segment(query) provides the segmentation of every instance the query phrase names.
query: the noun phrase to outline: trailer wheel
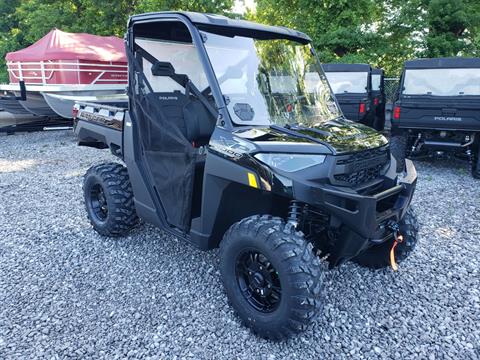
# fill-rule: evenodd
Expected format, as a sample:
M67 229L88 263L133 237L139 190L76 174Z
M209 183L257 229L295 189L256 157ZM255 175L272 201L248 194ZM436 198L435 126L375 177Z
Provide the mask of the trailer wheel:
M405 171L405 160L407 153L407 137L403 135L393 135L390 139L390 149L391 153L397 162L397 173Z
M105 163L89 168L84 178L83 188L85 204L88 218L94 229L101 235L115 237L124 235L136 225L138 221L135 209L132 189L127 170L123 165L116 163Z
M476 179L480 179L480 143L479 141L477 152L476 150L476 154L473 158L472 167L472 176Z
M220 244L220 269L223 283L230 301L234 309L245 325L249 327L259 336L270 339L279 340L305 330L314 320L321 310L323 275L320 260L314 253L312 245L306 240L301 232L297 232L280 218L269 216L253 216L231 225Z
M395 259L397 263L399 263L406 259L414 250L418 240L418 235L419 225L415 214L412 208L407 210L407 211L403 219L399 222L400 232L403 236L404 240L400 243L398 243L395 249ZM381 244L373 246L355 257L352 261L362 266L363 266L375 269L384 268L390 266L390 251L394 243L393 239Z

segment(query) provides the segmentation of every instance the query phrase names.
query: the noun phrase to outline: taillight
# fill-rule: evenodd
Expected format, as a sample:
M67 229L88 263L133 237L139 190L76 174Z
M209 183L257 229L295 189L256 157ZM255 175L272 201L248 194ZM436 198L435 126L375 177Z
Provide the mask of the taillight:
M365 103L362 102L361 104L360 102L359 111L360 114L365 113L366 109L366 107Z
M378 98L374 98L374 105L378 105L379 103L379 99Z
M393 117L395 120L399 120L400 118L400 113L401 109L400 106L395 106L394 108Z

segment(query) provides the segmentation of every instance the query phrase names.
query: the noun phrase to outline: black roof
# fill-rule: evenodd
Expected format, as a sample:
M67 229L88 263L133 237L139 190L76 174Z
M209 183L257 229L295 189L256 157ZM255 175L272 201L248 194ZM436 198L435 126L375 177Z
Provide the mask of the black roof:
M227 17L219 15L202 13L178 11L168 11L164 12L159 12L140 14L131 16L129 20L129 28L136 22L153 21L173 15L174 16L183 16L202 30L208 31L227 36L240 36L251 37L259 39L287 39L296 41L305 44L311 42L311 38L301 32L284 27L270 26L248 21L242 20L231 19Z
M354 64L334 63L329 63L325 64L322 64L322 65L324 72L368 72L372 70L371 66L367 64Z
M480 68L480 58L474 58L452 57L446 58L419 59L414 60L406 61L404 65L405 69L417 69L440 68Z
M384 70L380 68L372 68L372 74L378 74L382 75L384 74Z

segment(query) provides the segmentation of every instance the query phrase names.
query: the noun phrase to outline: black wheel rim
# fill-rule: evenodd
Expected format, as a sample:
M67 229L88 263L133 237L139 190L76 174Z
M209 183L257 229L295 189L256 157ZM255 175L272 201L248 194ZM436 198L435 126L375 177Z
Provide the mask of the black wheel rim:
M92 186L90 193L90 203L92 210L93 214L97 219L101 221L105 221L108 215L108 209L107 202L103 188L100 184L96 184Z
M236 265L236 275L238 284L242 294L249 304L257 310L264 313L272 312L278 308L281 298L281 289L280 280L277 272L265 255L257 251L248 250L244 252L237 258Z

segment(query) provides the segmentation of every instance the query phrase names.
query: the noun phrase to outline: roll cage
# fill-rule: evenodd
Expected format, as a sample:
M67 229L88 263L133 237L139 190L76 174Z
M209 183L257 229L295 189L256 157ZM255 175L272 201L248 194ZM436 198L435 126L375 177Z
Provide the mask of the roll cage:
M126 39L126 49L128 57L135 57L139 49L135 44L135 37L143 35L156 36L156 28L151 25L159 22L176 21L182 23L188 30L189 34L181 34L180 36L190 36L190 41L196 48L209 85L208 89L214 99L217 116L217 126L230 130L235 126L227 109L226 100L222 94L219 84L212 67L204 43L207 35L201 32L206 31L230 37L243 36L266 40L273 39L284 39L296 41L302 44L307 44L312 41L307 35L301 32L283 27L269 26L242 20L236 20L217 15L188 12L160 12L135 15L129 18ZM178 83L183 74L176 74L174 68L170 77ZM165 72L168 64L158 65ZM129 73L129 84L133 83L131 77ZM144 57L148 55L143 51Z

